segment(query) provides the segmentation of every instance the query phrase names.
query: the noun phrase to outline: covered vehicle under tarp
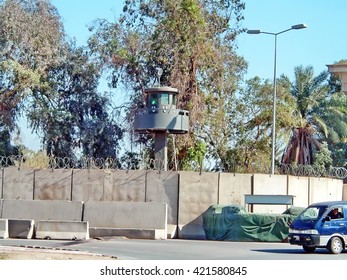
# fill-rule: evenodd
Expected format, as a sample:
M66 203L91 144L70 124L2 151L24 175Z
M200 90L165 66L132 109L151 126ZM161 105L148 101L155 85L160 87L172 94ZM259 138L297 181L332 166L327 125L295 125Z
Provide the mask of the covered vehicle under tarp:
M284 242L288 236L289 228L289 224L305 209L301 207L292 207L281 214L251 213L247 212L243 206L235 204L226 206L218 205L211 205L203 215L203 225L205 233L207 239L212 240L241 241L256 241L261 242L265 241L270 242Z

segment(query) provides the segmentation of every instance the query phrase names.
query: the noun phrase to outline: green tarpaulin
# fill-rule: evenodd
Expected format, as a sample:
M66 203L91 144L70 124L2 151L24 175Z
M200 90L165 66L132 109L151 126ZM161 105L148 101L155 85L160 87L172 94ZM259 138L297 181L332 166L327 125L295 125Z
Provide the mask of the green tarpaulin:
M203 215L203 222L206 238L210 240L244 241L255 241L282 242L288 237L289 225L294 218L304 210L304 208L298 207L292 207L290 208L282 214L260 214L247 212L243 206L239 205L230 205L226 206L216 205L212 205Z

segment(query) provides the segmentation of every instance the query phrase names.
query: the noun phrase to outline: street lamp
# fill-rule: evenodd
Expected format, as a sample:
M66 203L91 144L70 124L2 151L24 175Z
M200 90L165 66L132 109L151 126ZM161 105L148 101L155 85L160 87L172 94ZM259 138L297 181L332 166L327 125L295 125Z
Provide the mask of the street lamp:
M276 78L277 56L277 35L278 35L291 30L295 30L307 28L307 24L298 24L292 26L288 29L278 32L279 33L266 32L259 30L248 30L247 33L250 34L265 34L274 35L275 37L274 59L274 70L273 91L273 113L272 132L272 144L271 165L271 174L274 174L275 164L275 154L276 128Z

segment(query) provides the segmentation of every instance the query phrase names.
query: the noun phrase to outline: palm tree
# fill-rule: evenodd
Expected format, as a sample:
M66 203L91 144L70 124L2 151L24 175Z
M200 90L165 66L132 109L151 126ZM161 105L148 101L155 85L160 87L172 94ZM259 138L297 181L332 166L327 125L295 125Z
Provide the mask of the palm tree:
M333 165L342 167L343 166L347 167L347 95L342 92L336 92L325 100L319 108L315 108L315 114L321 117L325 124L325 131L321 131L321 134L325 141L327 142L329 150L331 150L331 156L333 161Z
M336 107L332 108L325 106L329 98L329 88L327 80L329 74L327 71L321 72L318 76L314 76L314 71L312 66L302 67L304 66L297 66L294 71L295 75L294 83L289 81L288 77L283 76L282 78L290 85L290 93L295 98L296 108L294 112L296 122L294 128L293 126L289 143L282 157L282 163L289 164L309 165L313 164L313 156L315 152L320 149L320 140L327 138L333 133L335 127L327 125L327 120L322 113L323 111L336 109Z

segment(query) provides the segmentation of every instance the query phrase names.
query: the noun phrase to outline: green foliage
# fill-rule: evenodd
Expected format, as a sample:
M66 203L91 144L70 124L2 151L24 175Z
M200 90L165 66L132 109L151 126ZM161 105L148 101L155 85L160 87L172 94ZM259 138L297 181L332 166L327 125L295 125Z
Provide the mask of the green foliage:
M26 150L24 150L23 153L23 158L25 159L21 164L22 167L34 168L41 169L48 168L50 164L50 159L46 152L42 151L33 152Z
M328 143L328 149L332 152L333 166L347 166L347 95L341 92L335 93L324 102L319 109L319 115L326 125L327 137L322 138Z
M120 160L122 168L129 170L135 170L140 168L141 159L139 154L134 152L126 152L121 158Z
M202 171L203 169L203 163L206 153L207 149L206 148L206 144L200 141L197 141L194 146L189 148L186 153L185 157L180 162L180 169L186 171Z
M43 131L43 141L48 154L60 157L71 157L77 151L85 156L92 157L117 157L118 140L122 138L122 130L115 121L110 116L107 110L109 105L109 99L97 92L97 88L99 76L99 71L98 66L89 60L88 53L82 48L75 48L72 44L69 49L65 52L64 57L59 65L53 67L49 70L47 82L50 86L50 92L36 92L34 101L29 110L29 118L33 127Z
M268 80L263 81L258 77L246 81L244 88L240 89L230 102L227 112L227 118L224 124L216 128L217 131L226 131L216 140L225 141L224 150L218 149L218 157L220 166L219 169L236 172L243 172L268 171L270 164L272 120L273 94L273 84ZM276 115L277 143L280 143L285 137L285 131L287 127L292 125L293 121L289 114L293 109L293 100L286 90L286 84L281 81L277 85L277 111ZM282 147L276 147L276 156L278 150Z
M331 157L331 153L328 148L328 146L326 142L323 142L319 151L315 154L314 161L314 166L318 167L323 168L326 170L328 170L332 165L333 161Z
M2 98L9 98L16 95L19 96L18 102L34 89L45 85L40 80L45 77L47 69L58 62L60 49L63 47L63 28L56 10L49 1L41 0L5 0L0 5L0 64L6 80L5 86L2 90Z
M15 129L18 116L25 114L33 131L42 134L42 142L47 153L59 157L72 157L77 154L92 157L115 157L123 132L116 121L116 116L110 116L110 102L108 97L96 92L100 76L100 66L94 61L92 62L88 50L75 47L73 42L68 42L57 10L48 0L4 0L0 4L0 128L10 133Z
M296 100L297 110L301 117L309 122L314 120L314 116L312 112L326 96L328 91L327 83L328 73L327 71L321 72L318 76L314 76L314 70L312 66L308 66L304 68L303 66L297 66L294 70L295 75L295 79L291 86L291 93Z
M19 154L19 147L11 144L11 136L8 130L6 129L2 129L0 125L0 156L6 156L15 155Z
M8 131L11 135L16 127L16 122L19 116L25 109L25 102L29 99L33 97L33 91L47 90L46 77L48 68L59 60L59 53L62 46L63 39L62 26L56 10L49 1L39 0L5 0L0 2L0 126L2 131Z

